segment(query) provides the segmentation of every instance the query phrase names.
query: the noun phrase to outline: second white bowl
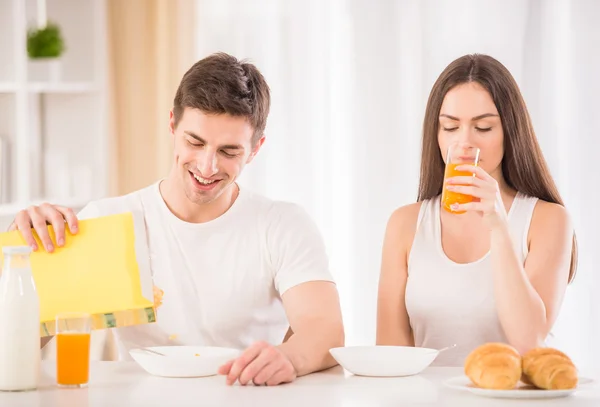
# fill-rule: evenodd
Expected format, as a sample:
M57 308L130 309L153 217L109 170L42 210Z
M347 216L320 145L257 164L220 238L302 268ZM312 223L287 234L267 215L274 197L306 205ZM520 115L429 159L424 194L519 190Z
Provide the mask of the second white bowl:
M396 346L351 346L330 349L330 353L334 358L343 368L356 375L364 376L387 377L408 376L417 374L421 372L431 364L439 354L438 350L427 348Z

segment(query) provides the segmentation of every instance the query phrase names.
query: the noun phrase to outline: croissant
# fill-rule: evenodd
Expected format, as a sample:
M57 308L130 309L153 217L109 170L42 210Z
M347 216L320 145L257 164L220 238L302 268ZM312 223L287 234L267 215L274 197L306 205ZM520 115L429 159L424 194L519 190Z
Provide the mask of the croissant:
M522 370L521 357L517 350L509 345L500 343L488 343L478 347L471 352L465 360L464 369L465 373L472 383L481 388L500 390L514 389L521 378Z
M576 367L568 356L559 350L552 348L535 348L526 353L522 358L523 382L532 384L540 389L555 390L572 389L576 387L578 383L578 375Z

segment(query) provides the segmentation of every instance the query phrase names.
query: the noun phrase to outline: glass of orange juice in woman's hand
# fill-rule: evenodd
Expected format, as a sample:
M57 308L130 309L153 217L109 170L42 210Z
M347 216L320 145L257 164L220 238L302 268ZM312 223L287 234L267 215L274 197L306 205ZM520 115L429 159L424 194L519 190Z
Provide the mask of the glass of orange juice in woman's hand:
M467 203L474 201L472 196L448 190L446 187L447 178L459 176L474 176L473 173L466 171L459 171L455 168L461 165L472 165L477 166L479 162L480 149L466 144L456 143L449 146L446 156L446 164L443 185L442 198L442 205L445 210L454 214L461 214L465 211L453 211L450 205Z
M83 387L87 386L89 378L90 345L91 325L91 318L88 314L82 313L66 313L57 315L56 320L56 350L57 384L62 387Z

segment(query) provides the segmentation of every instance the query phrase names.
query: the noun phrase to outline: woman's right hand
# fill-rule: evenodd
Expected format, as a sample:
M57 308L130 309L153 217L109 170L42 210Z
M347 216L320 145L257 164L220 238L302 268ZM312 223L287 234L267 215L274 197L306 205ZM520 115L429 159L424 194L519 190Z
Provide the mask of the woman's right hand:
M38 250L38 244L34 238L33 231L35 231L44 247L47 252L53 252L56 246L61 247L65 244L65 222L72 234L76 234L78 230L78 220L73 210L65 207L45 203L38 206L32 206L19 212L8 230L18 230L21 234L26 242L34 251ZM47 225L52 225L55 237L55 242L52 241Z

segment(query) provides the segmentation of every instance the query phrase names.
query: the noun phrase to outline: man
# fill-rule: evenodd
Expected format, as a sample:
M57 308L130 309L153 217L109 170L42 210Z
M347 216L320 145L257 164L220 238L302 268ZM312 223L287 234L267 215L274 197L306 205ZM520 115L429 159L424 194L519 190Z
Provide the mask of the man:
M173 336L179 344L234 347L244 349L240 357L222 366L219 373L227 376L228 385L235 382L273 385L293 381L296 377L334 366L328 349L344 345L344 332L337 290L328 270L328 261L320 234L313 222L298 205L270 200L240 187L236 182L245 166L253 160L265 140L264 131L270 106L270 91L262 75L252 64L241 62L226 54L214 54L198 62L182 77L170 116L170 131L173 142L173 166L167 177L146 188L123 196L91 202L78 215L79 219L95 217L131 211L141 211L144 215L154 283L163 293L156 324L118 328L114 330L119 349L119 358L126 357L129 344L148 346L172 343ZM69 208L46 204L19 212L11 229L19 230L27 242L37 251L31 228L35 230L47 251L64 244L64 222L74 234L77 230L77 218ZM56 241L51 241L46 228L46 221L54 226Z

